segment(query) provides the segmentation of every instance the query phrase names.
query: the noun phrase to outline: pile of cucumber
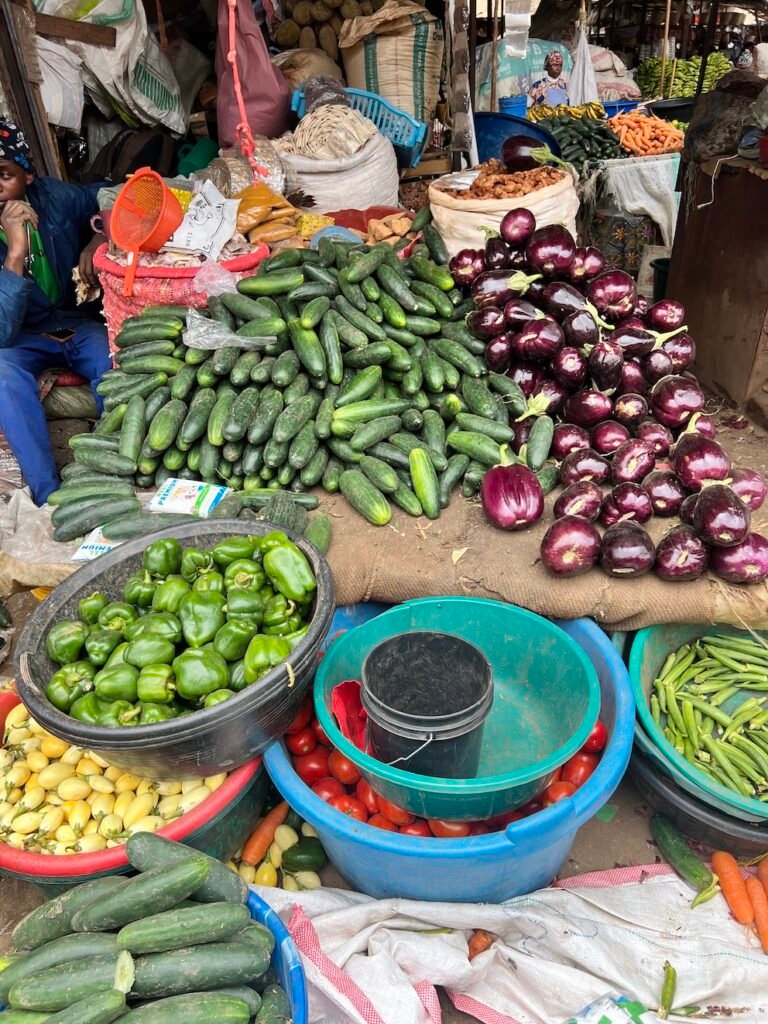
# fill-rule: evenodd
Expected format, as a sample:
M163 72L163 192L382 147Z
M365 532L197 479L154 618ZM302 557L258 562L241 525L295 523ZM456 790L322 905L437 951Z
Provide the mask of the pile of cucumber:
M610 159L618 159L628 155L620 143L618 137L604 121L585 119L577 119L567 115L541 119L538 123L555 137L560 147L562 159L579 166L585 164L595 164Z
M424 240L404 261L384 242L372 247L323 239L317 250L285 250L262 263L256 275L240 281L237 293L210 299L209 314L257 346L247 350L232 346L210 351L187 347L182 340L187 311L177 307L152 307L125 322L116 340L118 365L98 385L106 409L94 432L71 439L76 461L63 472L64 486L52 496L56 540L69 540L108 521L107 536L122 540L124 521L141 520L132 486L149 488L173 477L226 483L251 506L265 501L273 488L299 493L320 485L330 493L340 492L371 524L385 525L395 504L413 516L437 517L458 484L466 496L477 494L486 468L499 461L499 444L513 437L505 400L517 386L505 376L487 373L483 342L471 336L463 321L473 306L453 284L442 239L431 224L424 225Z
M290 1024L292 1015L288 997L278 984L269 960L276 942L271 930L253 921L245 904L248 890L241 878L222 863L202 853L150 833L136 833L126 845L129 863L141 873L133 877L107 876L82 884L34 910L14 928L13 944L21 953L0 974L0 1004L7 1007L0 1015L1 1024L59 1024L187 1024L191 1020L213 1024Z

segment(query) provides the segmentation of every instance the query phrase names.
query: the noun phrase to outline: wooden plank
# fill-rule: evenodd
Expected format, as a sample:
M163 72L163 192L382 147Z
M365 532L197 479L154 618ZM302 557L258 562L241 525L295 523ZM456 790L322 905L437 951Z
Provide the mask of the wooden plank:
M116 44L116 31L114 27L98 25L37 13L34 18L38 34L53 38L76 41L92 45L114 48Z

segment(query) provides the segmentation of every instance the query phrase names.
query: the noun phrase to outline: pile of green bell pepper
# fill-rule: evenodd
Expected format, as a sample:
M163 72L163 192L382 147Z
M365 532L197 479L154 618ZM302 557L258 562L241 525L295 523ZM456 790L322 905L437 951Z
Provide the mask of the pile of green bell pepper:
M50 630L45 640L48 657L58 666L47 684L46 697L57 709L81 721L98 726L121 727L158 723L215 706L257 681L288 658L307 631L317 584L310 564L303 552L280 530L262 536L232 536L210 549L185 548L174 538L159 539L146 547L141 568L126 581L119 601L97 591L78 603L78 619L58 621Z

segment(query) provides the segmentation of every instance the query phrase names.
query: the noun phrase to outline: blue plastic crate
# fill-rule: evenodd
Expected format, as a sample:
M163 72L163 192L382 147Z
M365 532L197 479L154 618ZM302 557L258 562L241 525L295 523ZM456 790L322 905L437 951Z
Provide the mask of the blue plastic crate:
M602 104L606 112L606 116L610 118L618 114L630 112L638 107L641 101L639 100L625 100L623 101L605 101Z
M526 118L527 104L527 96L523 95L522 96L506 97L499 98L499 113L506 115L510 115L522 118Z
M376 126L380 133L390 140L408 166L414 167L418 164L426 142L427 125L417 120L407 113L397 108L376 94L352 88L346 88L345 92L349 100L349 106L371 120ZM292 97L292 109L300 119L305 116L306 106L303 90L296 90Z

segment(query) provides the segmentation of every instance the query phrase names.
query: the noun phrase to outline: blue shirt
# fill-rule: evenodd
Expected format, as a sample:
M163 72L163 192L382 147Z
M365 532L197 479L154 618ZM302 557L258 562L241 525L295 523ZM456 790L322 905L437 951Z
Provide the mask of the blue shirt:
M0 240L0 348L10 346L19 331L42 333L75 326L87 317L75 309L72 270L78 264L84 235L89 228L89 219L98 211L97 194L102 184L79 186L48 178L37 178L27 189L26 197L38 216L41 239L61 288L60 298L54 305L27 272L20 276L2 266L7 256L7 246Z

